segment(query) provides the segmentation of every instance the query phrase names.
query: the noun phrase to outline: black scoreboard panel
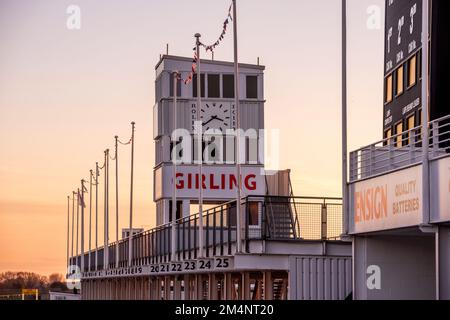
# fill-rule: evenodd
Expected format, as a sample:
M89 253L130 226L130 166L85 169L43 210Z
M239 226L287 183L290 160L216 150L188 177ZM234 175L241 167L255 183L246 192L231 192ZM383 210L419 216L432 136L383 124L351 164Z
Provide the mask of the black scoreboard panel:
M422 0L386 0L385 44L384 85L384 102L383 125L385 136L399 133L396 129L398 124L402 122L403 132L407 127L406 119L415 114L414 121L415 125L419 125L419 121L418 112L421 106L421 95L420 66L421 58L420 54L422 31ZM409 85L409 80L412 75L414 72L415 80L413 85ZM386 132L390 130L389 134Z
M384 90L384 111L383 118L384 138L400 133L399 130L406 131L413 126L421 126L421 76L422 58L421 54L422 40L422 0L386 0L386 10ZM450 115L450 0L429 0L430 24L430 97L429 116L431 121ZM401 94L397 92L399 80L402 84ZM416 78L412 85L409 80L412 73Z
M433 120L446 116L450 114L450 0L432 0L432 19L431 48L430 56L431 56L430 94L430 119Z

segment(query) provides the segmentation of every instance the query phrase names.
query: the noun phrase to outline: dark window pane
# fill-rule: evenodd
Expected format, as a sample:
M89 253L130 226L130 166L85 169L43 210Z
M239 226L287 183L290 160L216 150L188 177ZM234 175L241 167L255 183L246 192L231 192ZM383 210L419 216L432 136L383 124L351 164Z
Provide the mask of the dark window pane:
M237 221L236 216L237 215L236 210L236 204L231 204L228 206L228 210L226 210L227 215L226 218L228 222L228 226L234 227L237 225Z
M181 216L182 208L182 201L176 201L176 221L180 219L181 219L182 215ZM172 202L170 199L169 204L169 221L172 222Z
M256 202L248 202L248 224L252 226L258 225L259 224L258 209L258 203Z
M173 97L174 95L174 77L175 73L171 73L170 76L169 81L170 93L170 97ZM177 97L180 97L181 95L181 79L178 79L177 82Z
M246 97L250 99L256 99L258 95L257 94L257 76L247 76L246 79Z
M203 74L201 74L201 80L200 78L201 86L201 97L205 97L205 75ZM193 77L193 97L197 97L197 74L194 74Z
M218 75L212 74L208 74L208 97L213 98L219 98L220 96L220 76Z
M223 98L234 98L234 75L223 75Z

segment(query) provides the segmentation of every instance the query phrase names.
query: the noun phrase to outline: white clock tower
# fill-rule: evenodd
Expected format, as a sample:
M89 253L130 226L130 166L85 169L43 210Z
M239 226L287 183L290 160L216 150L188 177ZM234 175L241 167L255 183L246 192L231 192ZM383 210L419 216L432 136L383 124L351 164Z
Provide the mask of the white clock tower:
M174 111L174 72L179 72L184 80L191 71L192 58L164 55L156 66L155 104L153 112L154 137L155 143L154 193L157 211L157 225L169 223L172 219L172 196L175 191L177 200L176 211L176 219L189 216L191 212L191 205L198 205L199 193L201 187L205 205L216 205L225 203L236 199L236 191L237 185L235 151L236 131L236 112L234 90L234 64L230 62L201 60L201 110L200 118L203 131L203 145L202 178L199 174L199 167L196 152L198 144L196 137L197 105L197 79L195 74L193 81L186 84L180 79L176 86L177 103ZM240 119L241 127L240 149L242 196L261 196L266 194L266 183L264 173L263 143L264 115L264 67L259 65L239 64ZM177 163L174 171L171 155L173 147L183 163ZM175 128L183 136L172 137ZM174 125L176 111L176 127Z

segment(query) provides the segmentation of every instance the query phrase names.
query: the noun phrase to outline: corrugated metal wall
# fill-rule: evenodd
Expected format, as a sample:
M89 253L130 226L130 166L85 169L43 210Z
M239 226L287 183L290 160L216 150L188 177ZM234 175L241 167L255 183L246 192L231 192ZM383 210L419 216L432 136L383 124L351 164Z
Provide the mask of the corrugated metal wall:
M352 290L352 271L351 266L352 262L350 257L294 257L291 263L290 278L290 295L292 300L343 300L348 297Z

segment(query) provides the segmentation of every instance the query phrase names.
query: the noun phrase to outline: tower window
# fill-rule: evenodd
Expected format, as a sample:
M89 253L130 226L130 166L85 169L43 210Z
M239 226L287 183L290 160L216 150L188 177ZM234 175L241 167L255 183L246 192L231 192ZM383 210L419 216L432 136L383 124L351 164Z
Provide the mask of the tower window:
M392 101L393 97L393 77L391 73L386 79L386 95L385 99L386 103L390 103Z
M401 66L396 70L396 94L397 96L402 94L404 91L404 68L405 67Z
M408 62L408 88L409 88L415 85L417 81L417 57L415 54Z
M208 97L211 98L219 98L220 96L220 76L217 74L208 74Z
M234 75L223 75L223 98L234 98Z
M249 99L257 99L258 95L257 88L257 76L246 76L246 97Z

